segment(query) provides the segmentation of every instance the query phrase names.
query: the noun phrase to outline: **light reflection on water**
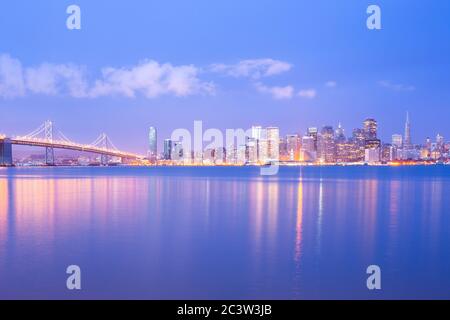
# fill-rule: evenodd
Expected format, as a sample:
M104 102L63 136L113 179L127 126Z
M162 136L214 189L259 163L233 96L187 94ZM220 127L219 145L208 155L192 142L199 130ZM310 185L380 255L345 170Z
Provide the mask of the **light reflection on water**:
M449 214L444 208L450 207L450 199L443 194L450 186L449 167L356 168L324 167L320 168L282 168L278 177L260 177L258 168L20 168L0 169L0 298L26 297L31 298L287 298L450 298L450 233ZM81 265L83 290L75 293L65 290L65 268L71 264ZM365 288L366 267L371 264L381 265L384 289L380 292L370 292Z

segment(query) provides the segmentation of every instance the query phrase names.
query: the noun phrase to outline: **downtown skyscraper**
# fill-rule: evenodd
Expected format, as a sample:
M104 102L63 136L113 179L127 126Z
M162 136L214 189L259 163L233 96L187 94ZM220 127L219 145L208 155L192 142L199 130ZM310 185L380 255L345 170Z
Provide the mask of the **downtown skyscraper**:
M411 127L410 123L409 112L407 112L406 117L405 127L404 142L404 146L407 150L408 149L410 148L412 144L411 137Z
M157 131L155 127L151 126L149 129L148 142L148 158L151 163L155 163L157 160Z
M168 139L165 139L164 142L163 159L166 160L171 160L172 158L172 140Z
M279 159L279 147L280 139L279 128L277 127L269 127L265 130L267 130L267 157L269 162L272 161L278 161Z
M322 163L331 163L335 162L336 155L334 130L332 126L324 126L321 131L319 136L318 145L318 157Z

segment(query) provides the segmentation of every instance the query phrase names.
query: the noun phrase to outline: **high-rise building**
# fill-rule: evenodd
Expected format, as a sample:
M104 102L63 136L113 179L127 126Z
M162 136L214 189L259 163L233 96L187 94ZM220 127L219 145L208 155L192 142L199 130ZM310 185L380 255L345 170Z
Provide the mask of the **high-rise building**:
M376 139L377 137L377 122L375 119L369 118L363 122L364 126L364 132L366 140L369 139Z
M425 146L420 149L420 159L423 160L427 160L431 159L432 151L431 153L431 149Z
M407 149L411 148L412 143L411 138L411 127L410 123L409 112L407 112L406 117L405 128L404 143L404 147Z
M355 130L354 128L352 135L352 139L356 141L363 146L364 146L365 142L365 134L363 129L357 128Z
M368 148L366 149L365 150L365 162L370 163L375 163L380 162L380 148Z
M340 139L342 140L336 142L336 162L339 163L345 163L356 162L354 159L354 153L352 152L354 149L354 143L350 140L348 141Z
M352 139L353 144L354 144L352 160L353 158L354 162L359 162L364 161L365 157L365 133L363 129L358 128L353 130Z
M247 157L246 153L247 149L246 145L240 145L237 147L236 162L237 164L242 165L246 164L247 162Z
M366 139L365 142L365 149L381 148L381 140L379 139Z
M365 139L364 144L365 151L364 156L366 162L379 162L380 160L381 144L381 140L377 138L377 120L369 118L363 122L364 126L364 135ZM374 156L378 153L378 157Z
M314 138L310 136L306 135L302 137L301 148L301 149L306 151L311 152L315 151L314 146Z
M285 139L281 137L279 143L279 157L280 161L287 161L289 160L287 148L287 144L286 139Z
M253 162L263 164L267 162L267 152L268 154L267 145L268 145L267 140L267 130L262 128L261 126L252 126L251 131L251 137L249 138L253 139L256 150L256 160ZM252 149L251 152L252 150L251 157L252 159L254 155L253 150Z
M229 164L237 164L237 149L234 144L230 144L226 149L226 163Z
M345 142L346 138L345 136L345 132L342 126L341 127L341 122L340 124L339 122L338 127L335 132L335 138L337 143L341 143Z
M258 140L260 140L262 137L262 132L263 130L261 126L252 126L251 131L251 138Z
M386 162L396 160L396 149L393 145L389 144L383 144L381 148L381 152L380 157L381 155L381 161Z
M221 147L214 149L214 163L219 165L222 164L226 163L226 150L224 147Z
M300 156L300 143L299 136L296 134L286 135L286 152L287 160L290 161L298 161Z
M268 162L268 148L267 133L267 129L265 128L261 130L260 138L258 140L258 158L259 162L263 164Z
M165 139L164 142L164 149L163 156L164 160L171 160L172 158L172 140L168 139Z
M199 165L203 164L203 150L199 149L201 150L194 150L193 153L193 163L197 165Z
M430 138L431 137L427 137L425 143L425 147L427 150L431 150L432 146L432 142Z
M264 164L268 163L268 142L266 138L258 140L258 160L260 164Z
M403 144L403 139L402 135L398 134L393 134L392 137L392 145L397 148L399 149L402 148Z
M442 149L443 148L445 144L444 137L442 135L438 134L437 133L436 140L436 144L438 149Z
M336 159L335 140L333 126L324 126L321 131L318 142L318 156L320 161L324 163L334 163Z
M317 156L315 147L314 142L314 137L307 135L306 135L302 137L301 147L300 156L300 160L303 161L315 161Z
M341 163L352 162L351 159L351 151L353 147L353 143L352 142L348 142L345 136L344 130L341 124L339 122L338 127L335 131L336 156L336 162Z
M205 165L213 165L215 161L215 149L211 148L208 148L203 151L203 156L202 163Z
M248 163L251 164L257 164L258 162L258 140L251 137L250 137L248 138L247 139L247 155Z
M314 151L317 151L318 143L318 128L314 127L310 127L309 129L308 127L307 135L313 138L314 144Z
M153 163L157 161L157 131L155 127L151 126L149 129L149 134L148 139L149 137L149 142L148 157L149 161Z
M269 162L274 161L278 161L279 159L279 144L280 140L279 129L278 127L270 127L266 128L267 137L268 149L267 147L268 153L267 151L268 160Z
M185 154L184 155L183 145L182 141L172 141L172 145L171 160L180 161L178 162L183 162ZM188 157L188 155L185 156Z

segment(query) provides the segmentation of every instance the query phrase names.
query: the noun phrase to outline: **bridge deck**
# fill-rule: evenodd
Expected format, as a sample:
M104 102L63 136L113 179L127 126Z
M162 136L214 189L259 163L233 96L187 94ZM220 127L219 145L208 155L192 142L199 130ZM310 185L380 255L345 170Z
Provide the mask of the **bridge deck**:
M118 157L128 159L142 159L143 156L131 153L121 151L117 150L112 150L93 146L80 144L68 143L64 141L49 141L42 139L31 139L15 138L11 138L10 142L15 145L21 145L43 147L49 147L58 149L62 149L78 151L87 152L110 156ZM5 136L0 136L0 140L5 139Z

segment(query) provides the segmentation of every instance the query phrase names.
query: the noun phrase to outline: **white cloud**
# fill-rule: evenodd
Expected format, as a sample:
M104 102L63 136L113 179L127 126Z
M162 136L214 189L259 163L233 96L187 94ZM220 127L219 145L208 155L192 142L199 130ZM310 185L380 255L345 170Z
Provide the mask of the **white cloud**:
M268 58L264 59L255 59L243 60L235 64L228 65L226 64L214 64L210 66L210 70L214 72L223 73L229 76L238 77L248 77L254 79L259 79L263 77L267 77L277 75L289 71L292 67L292 65L288 63L283 61Z
M337 82L335 81L329 81L325 83L325 86L329 88L333 88L337 86Z
M0 97L11 98L24 95L26 90L25 91L25 86L22 66L20 61L5 54L0 54Z
M25 71L25 76L27 89L33 93L49 95L56 95L62 93L68 93L70 96L79 98L87 96L88 84L87 82L84 68L73 65L68 65L60 64L58 65L46 63L34 68L27 68Z
M37 66L23 67L20 61L5 54L0 54L0 97L7 98L22 96L27 94L56 95L66 95L76 98L94 98L106 96L121 96L131 98L142 95L147 98L154 98L164 95L171 95L180 97L198 94L215 94L215 84L199 79L200 69L193 65L182 65L176 66L169 63L161 64L153 60L145 60L135 65L127 67L109 67L101 69L101 75L97 78L88 78L88 73L85 67L72 64L61 64L43 63ZM249 77L259 92L269 94L275 99L291 99L295 93L293 86L267 86L258 81L259 79L276 75L289 71L293 67L289 63L272 59L255 59L251 60L244 60L234 65L218 64L209 67L209 71L219 72L234 77ZM314 89L300 91L297 95L307 98L313 98L317 95Z
M215 86L211 83L203 82L198 78L199 71L194 65L174 66L168 63L164 64L160 64L150 59L130 68L106 68L102 70L102 79L96 81L90 93L92 97L111 95L122 95L126 97L134 97L138 94L142 94L148 98L153 98L167 94L173 94L176 96L186 96L199 93L213 94Z
M89 97L93 98L102 96L119 95L127 97L134 97L141 94L148 98L153 98L163 95L185 96L204 93L213 95L215 87L213 83L201 81L198 76L199 69L192 65L173 66L169 63L161 64L152 60L144 61L138 65L127 68L103 68L101 79L93 80L93 86L89 85L86 68L71 64L58 64L44 63L36 67L23 68L21 62L5 54L0 54L0 97L8 98L12 97L23 96L29 93L47 95L55 95L66 94L72 97L79 98Z
M300 90L297 95L303 98L312 99L316 97L317 95L317 94L316 90L312 89L303 89L305 90Z
M383 80L378 82L378 84L382 87L392 90L397 91L414 91L415 89L415 87L411 85L397 84L391 82L386 80Z
M271 94L274 99L280 99L278 100L285 99L291 99L293 95L294 91L294 88L290 85L282 87L278 86L271 86L273 87L266 86L260 83L256 83L256 87L259 92Z
M268 58L263 59L254 59L242 60L235 64L214 64L209 67L209 71L237 78L250 78L258 91L262 93L270 94L275 99L289 99L293 97L294 93L294 89L291 85L285 86L267 86L258 81L262 78L278 75L291 70L292 65L286 62Z

